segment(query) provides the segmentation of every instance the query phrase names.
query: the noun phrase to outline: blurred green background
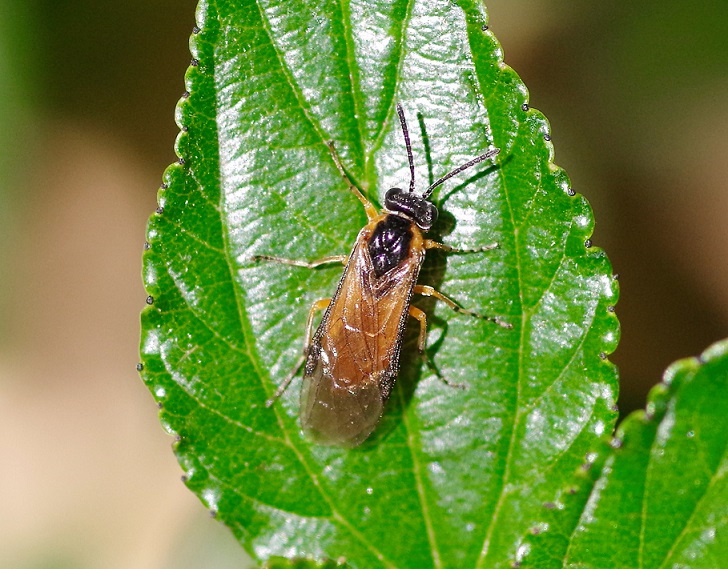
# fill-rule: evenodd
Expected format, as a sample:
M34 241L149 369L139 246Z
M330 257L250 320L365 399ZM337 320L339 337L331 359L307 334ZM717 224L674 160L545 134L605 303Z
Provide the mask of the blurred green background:
M174 160L174 106L183 90L183 75L190 59L186 43L194 22L194 0L130 0L120 3L101 0L0 0L0 125L3 143L0 163L0 397L0 567L23 569L107 568L165 569L246 567L245 557L225 528L213 520L179 480L181 473L156 418L156 407L136 373L139 310L145 302L139 267L146 219L154 208L163 169ZM621 410L643 407L646 393L673 359L696 354L728 332L728 68L728 3L720 0L691 4L676 0L636 2L490 0L490 26L503 44L506 60L520 74L531 92L531 104L550 118L557 162L569 172L574 188L591 201L597 221L594 243L606 249L620 278L622 294L617 310L623 326L622 343L612 358L622 369Z

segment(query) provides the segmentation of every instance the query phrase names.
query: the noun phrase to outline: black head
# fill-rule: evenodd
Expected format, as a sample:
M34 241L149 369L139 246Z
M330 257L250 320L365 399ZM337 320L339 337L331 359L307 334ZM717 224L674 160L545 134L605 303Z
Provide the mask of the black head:
M498 154L500 149L494 149L473 159L452 171L435 182L421 195L414 192L414 163L408 130L402 106L398 103L396 107L399 117L405 141L411 175L409 191L394 187L389 189L385 195L385 208L392 212L400 214L414 221L421 229L426 231L432 228L438 217L438 211L434 204L429 201L430 196L435 188L453 176L480 162L488 159Z
M438 209L426 198L413 192L411 193L399 188L394 187L386 191L384 204L386 209L392 212L401 213L415 222L421 229L426 231L431 229L438 217Z

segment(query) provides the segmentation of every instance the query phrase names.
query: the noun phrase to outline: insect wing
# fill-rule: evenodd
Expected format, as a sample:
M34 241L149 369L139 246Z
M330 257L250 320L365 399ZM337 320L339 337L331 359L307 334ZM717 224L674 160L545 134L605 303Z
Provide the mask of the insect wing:
M355 446L362 442L371 434L379 420L397 374L402 337L412 293L424 255L420 233L416 230L418 239L413 240L408 258L379 278L375 276L367 248L368 237L376 223L376 219L362 230L332 301L311 343L306 364L301 396L301 424L308 437L320 444Z

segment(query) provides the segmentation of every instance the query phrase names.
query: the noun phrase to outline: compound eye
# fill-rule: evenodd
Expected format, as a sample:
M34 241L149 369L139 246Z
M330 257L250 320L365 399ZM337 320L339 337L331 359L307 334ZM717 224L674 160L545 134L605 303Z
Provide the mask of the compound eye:
M423 206L417 213L415 221L420 228L426 231L432 228L438 218L438 211L435 205L429 202L423 202Z

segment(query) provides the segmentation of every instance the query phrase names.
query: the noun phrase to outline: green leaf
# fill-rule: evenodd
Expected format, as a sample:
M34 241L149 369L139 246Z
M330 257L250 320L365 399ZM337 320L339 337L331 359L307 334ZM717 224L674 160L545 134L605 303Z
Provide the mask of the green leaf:
M348 566L344 563L340 563L332 560L328 560L321 562L305 559L297 559L291 560L276 557L271 559L264 564L264 569L347 569Z
M634 412L619 426L612 448L603 452L603 469L595 485L580 494L588 498L583 506L554 514L553 527L545 523L546 532L534 539L521 551L526 561L521 567L577 567L606 569L628 567L640 568L689 567L694 569L723 567L728 556L728 482L725 477L728 472L728 341L711 346L701 357L678 361L667 370L663 382L651 390L646 412Z
M616 372L605 356L615 348L619 333L613 308L618 293L606 255L588 242L594 223L588 203L570 189L567 175L553 164L546 119L527 105L527 89L506 65L479 3L466 1L319 3L220 0L200 3L185 97L178 108L180 162L168 168L159 197L160 209L150 219L143 271L150 304L142 314L142 377L161 406L161 421L178 439L175 449L190 489L231 528L244 547L259 561L273 556L341 559L356 568L500 567L512 564L518 543L602 435L611 433L615 419ZM444 377L467 388L451 388L429 371L416 351L416 325L406 331L400 378L372 439L354 450L316 446L303 439L297 420L300 379L269 409L264 404L300 358L308 309L315 300L332 296L342 270L253 263L259 253L306 260L348 253L367 217L336 171L325 141L334 140L346 166L370 198L379 204L386 188L409 183L407 160L393 105L404 104L413 140L419 188L493 146L501 150L495 166L478 166L448 181L435 197L442 216L431 236L456 247L475 248L497 242L495 251L463 255L429 254L419 281L437 287L467 308L511 322L512 329L454 313L444 306L416 299L430 320L429 355Z

